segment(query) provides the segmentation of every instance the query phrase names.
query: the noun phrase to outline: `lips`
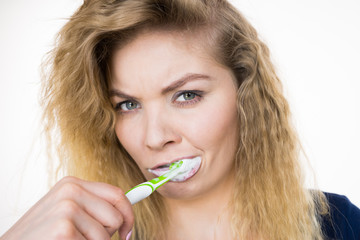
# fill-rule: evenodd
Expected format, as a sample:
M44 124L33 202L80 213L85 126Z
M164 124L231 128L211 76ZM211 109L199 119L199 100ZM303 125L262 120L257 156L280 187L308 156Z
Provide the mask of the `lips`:
M171 163L178 161L183 160L191 161L191 169L185 173L180 174L172 179L171 181L176 182L182 182L187 180L196 174L200 167L201 163L201 157L194 157L192 158L183 158L175 160L170 163L169 163L158 165L155 167L151 169L148 169L148 171L158 177L164 174L169 171L169 166L170 168Z

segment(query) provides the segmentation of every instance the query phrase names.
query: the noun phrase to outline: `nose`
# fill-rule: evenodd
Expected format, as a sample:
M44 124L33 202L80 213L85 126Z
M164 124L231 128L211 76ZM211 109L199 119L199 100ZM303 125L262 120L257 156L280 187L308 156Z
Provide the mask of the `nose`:
M146 147L152 150L158 151L163 149L168 146L173 144L180 143L182 139L181 136L176 129L175 123L172 119L171 114L164 109L159 110L161 109L151 110L151 112L148 108L145 119L146 123L143 125L146 126L145 133L145 143Z

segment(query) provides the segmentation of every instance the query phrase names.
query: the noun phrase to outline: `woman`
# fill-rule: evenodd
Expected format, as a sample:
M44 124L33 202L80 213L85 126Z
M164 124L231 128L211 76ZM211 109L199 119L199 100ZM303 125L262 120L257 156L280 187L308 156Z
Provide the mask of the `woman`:
M44 84L44 97L45 117L49 139L57 149L62 165L70 176L61 180L4 235L2 239L108 239L118 231L121 239L320 239L346 237L358 239L359 210L341 197L305 189L298 159L299 143L291 126L289 107L282 94L281 84L270 61L268 49L258 38L255 30L228 2L220 0L153 0L101 1L91 0L85 2L61 31L50 59L51 68ZM132 206L123 192L138 184L155 177L155 173L174 161L185 158L190 160L201 157L201 167L184 181L167 183L148 198ZM58 130L61 138L52 138L53 130ZM337 212L331 207L341 201L345 203L336 206Z

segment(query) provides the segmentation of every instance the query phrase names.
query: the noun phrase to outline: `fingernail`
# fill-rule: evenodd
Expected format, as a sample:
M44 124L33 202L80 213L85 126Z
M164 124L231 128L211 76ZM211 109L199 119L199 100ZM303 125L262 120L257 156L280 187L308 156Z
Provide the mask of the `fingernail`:
M126 239L127 240L129 240L132 234L132 230L127 234Z

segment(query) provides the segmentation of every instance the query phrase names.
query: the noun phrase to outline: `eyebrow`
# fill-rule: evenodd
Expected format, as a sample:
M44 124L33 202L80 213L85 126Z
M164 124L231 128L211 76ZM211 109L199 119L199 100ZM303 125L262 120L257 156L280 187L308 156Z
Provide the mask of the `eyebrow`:
M125 99L133 100L137 100L136 98L116 89L111 89L109 92L109 97L117 96L117 97Z
M182 86L191 81L197 80L204 79L206 80L211 79L210 76L202 74L187 74L175 81L168 86L163 89L162 89L161 93L164 95L167 93L172 91Z
M189 74L185 74L184 76L170 84L170 85L166 87L161 90L162 95L166 95L165 94L174 90L184 85L189 82L196 80L200 80L202 79L207 80L211 79L210 76L202 74L197 74L191 73ZM116 96L120 98L137 100L136 99L136 98L125 93L116 89L112 89L109 92L109 97Z

